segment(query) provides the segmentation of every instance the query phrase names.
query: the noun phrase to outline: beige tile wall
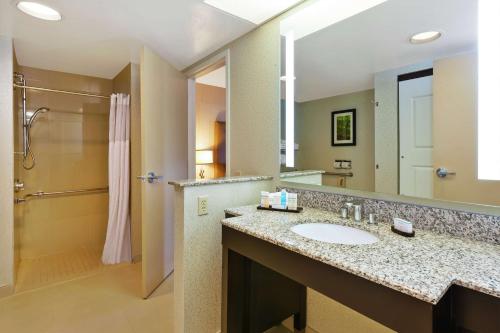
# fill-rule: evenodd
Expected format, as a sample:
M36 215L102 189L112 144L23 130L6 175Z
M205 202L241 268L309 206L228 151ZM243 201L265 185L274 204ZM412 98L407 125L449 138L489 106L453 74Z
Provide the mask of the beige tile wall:
M32 129L32 148L38 164L31 170L25 170L23 180L26 185L25 193L40 191L55 191L104 187L108 185L107 174L109 100L91 97L85 97L46 92L28 91L27 110L32 111L41 106L49 107L51 112L39 115ZM20 258L32 258L74 250L81 247L102 249L104 241L107 222L108 198L107 194L92 194L67 197L33 200L23 205L24 218L16 225L20 233ZM36 69L21 66L19 70L25 75L28 85L75 91L82 91L105 95L112 94L112 81L104 79Z

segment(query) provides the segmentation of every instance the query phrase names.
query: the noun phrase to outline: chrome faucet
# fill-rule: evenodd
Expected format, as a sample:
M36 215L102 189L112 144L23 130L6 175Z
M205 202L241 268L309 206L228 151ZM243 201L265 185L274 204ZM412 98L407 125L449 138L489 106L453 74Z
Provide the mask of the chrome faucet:
M353 205L354 209L354 221L357 222L361 222L362 218L362 204L360 203Z
M354 205L354 203L352 202L345 202L344 205L345 209L346 207L347 213L345 217L345 218L350 219L351 217L352 208Z
M345 218L354 220L356 222L360 222L362 219L362 203L360 202L355 203L349 201L344 203L344 208L346 209L347 213L345 217L343 216Z

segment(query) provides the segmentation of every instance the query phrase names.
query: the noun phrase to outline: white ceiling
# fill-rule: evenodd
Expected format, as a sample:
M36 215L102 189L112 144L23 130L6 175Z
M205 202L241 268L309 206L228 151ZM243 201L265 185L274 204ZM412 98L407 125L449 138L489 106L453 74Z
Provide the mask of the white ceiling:
M196 81L197 83L214 86L222 88L226 88L226 68L227 67L223 66L202 76L197 78Z
M250 0L204 0L204 2L234 15L245 19L256 24L260 24L264 22L277 14L282 12L303 0Z
M18 1L8 0L0 0L0 35L12 36L19 63L22 65L107 78L112 78L129 62L139 62L140 50L143 44L149 46L178 69L183 69L254 28L254 24L221 11L198 0L42 0L38 1L60 11L63 17L61 22L47 22L23 14L15 6Z
M475 49L477 40L477 0L390 0L385 3L296 41L296 100L300 102L328 97L373 88L373 73L434 59ZM442 38L432 43L417 45L410 44L408 40L412 34L429 30L436 30L444 32Z

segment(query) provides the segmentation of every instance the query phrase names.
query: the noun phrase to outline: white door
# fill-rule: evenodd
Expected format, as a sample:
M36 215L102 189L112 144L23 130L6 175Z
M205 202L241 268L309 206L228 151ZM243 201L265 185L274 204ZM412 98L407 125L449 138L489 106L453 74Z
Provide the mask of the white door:
M433 169L433 97L432 75L420 78L414 79L399 82L399 117L400 177L400 194L410 196L428 198L432 198L433 194L433 180L434 176Z
M152 172L159 177L151 182L143 181L142 192L142 297L148 297L165 278L173 271L174 245L174 187L167 184L167 180L183 179L187 178L187 81L185 76L152 51L145 47L141 55L140 69L141 73L141 165L142 175L145 176Z

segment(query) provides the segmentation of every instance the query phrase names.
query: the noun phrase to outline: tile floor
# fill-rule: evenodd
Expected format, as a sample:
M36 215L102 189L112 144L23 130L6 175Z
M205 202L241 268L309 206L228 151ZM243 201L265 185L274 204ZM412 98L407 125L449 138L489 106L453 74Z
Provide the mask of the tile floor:
M0 333L168 333L173 332L173 276L169 277L148 300L141 299L141 264L110 266L97 269L90 255L88 265L77 266L69 270L60 268L61 274L39 274L44 278L40 280L35 277L26 276L27 281L23 288L34 287L36 283L47 283L56 281L64 276L75 278L72 280L25 291L17 291L14 295L0 299ZM282 326L270 330L265 333L286 333L291 332ZM52 262L57 266L65 262L63 256L46 261L46 265ZM82 266L96 269L82 270ZM313 333L314 331L307 329L305 333ZM29 267L23 274L29 273ZM91 274L91 275L82 277L82 274Z
M67 281L99 273L105 270L116 267L102 264L100 259L101 251L94 251L82 248L71 252L45 256L34 259L24 259L20 262L17 276L16 287L16 292L21 292L46 286L59 282Z
M264 332L262 333L293 333L293 320L294 319L290 318L285 321L283 325L275 327ZM307 326L304 333L319 333L308 327Z
M169 277L148 300L143 300L140 296L141 282L141 269L140 264L131 264L111 268L94 275L29 291L21 292L9 297L0 299L0 332L5 333L152 333L165 333L173 331L173 277Z

